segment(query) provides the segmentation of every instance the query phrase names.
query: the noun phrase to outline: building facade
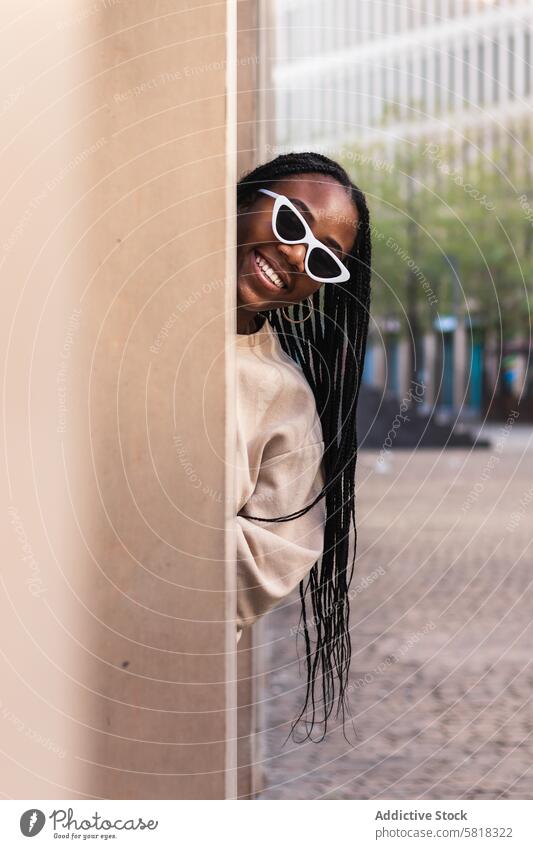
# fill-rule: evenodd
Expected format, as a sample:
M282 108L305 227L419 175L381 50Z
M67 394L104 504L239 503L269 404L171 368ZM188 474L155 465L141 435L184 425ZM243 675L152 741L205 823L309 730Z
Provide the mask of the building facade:
M533 4L512 0L412 0L408 3L383 0L277 0L277 62L274 73L276 100L276 150L315 149L339 158L349 145L377 150L384 159L393 159L399 144L427 140L454 145L455 164L459 170L466 157L473 158L503 144L514 145L532 125L533 57L532 37ZM420 371L427 385L427 403L454 414L458 409L472 417L482 413L487 401L487 387L493 379L499 382L503 368L509 379L508 385L517 396L528 381L529 346L516 339L509 350L509 369L505 365L500 341L484 331L483 322L471 322L467 312L442 317L420 346ZM384 324L371 341L365 379L399 394L406 391L409 375L406 337L401 327L390 331ZM522 147L524 174L533 175L530 153Z

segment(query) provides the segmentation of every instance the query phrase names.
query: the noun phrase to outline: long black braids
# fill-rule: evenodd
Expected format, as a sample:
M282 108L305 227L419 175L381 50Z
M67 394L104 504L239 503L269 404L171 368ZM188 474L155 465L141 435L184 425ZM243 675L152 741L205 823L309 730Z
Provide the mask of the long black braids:
M348 677L351 657L349 585L354 572L357 538L355 515L355 475L357 456L356 408L364 362L369 320L371 267L371 236L369 214L364 194L352 181L343 167L321 153L306 152L281 155L246 174L237 184L237 213L247 211L258 196L258 189L294 175L307 174L333 178L346 189L358 211L358 231L345 263L352 274L347 283L323 284L312 296L314 309L309 319L298 324L290 322L279 309L261 313L276 331L282 348L301 368L314 394L324 438L324 487L312 503L284 517L247 517L263 521L289 521L304 514L325 496L326 516L323 553L299 588L302 607L299 630L304 636L307 679L304 704L292 727L293 732L302 719L306 725L306 738L311 738L315 725L322 726L321 740L327 732L327 723L336 702L344 726L347 704ZM307 308L295 303L291 308L293 319L303 318ZM311 621L317 634L312 641L310 632ZM350 538L352 529L353 549L350 557Z

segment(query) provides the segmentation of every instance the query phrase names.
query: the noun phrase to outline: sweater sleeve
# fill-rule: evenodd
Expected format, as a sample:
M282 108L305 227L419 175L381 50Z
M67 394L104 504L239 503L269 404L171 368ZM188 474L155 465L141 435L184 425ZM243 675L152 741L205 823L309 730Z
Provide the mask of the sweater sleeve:
M254 492L237 516L237 621L238 637L243 626L250 625L292 591L307 574L322 554L325 518L325 499L321 499L303 516L284 522L264 522L248 518L248 515L273 517L289 514L310 503L323 486L324 480L322 464L323 442L315 442L271 458L261 465Z

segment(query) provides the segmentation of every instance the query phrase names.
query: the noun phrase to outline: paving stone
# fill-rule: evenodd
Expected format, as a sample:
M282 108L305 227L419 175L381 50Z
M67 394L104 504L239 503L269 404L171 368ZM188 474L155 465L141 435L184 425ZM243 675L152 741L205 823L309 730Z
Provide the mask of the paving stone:
M322 743L285 741L303 694L303 666L299 673L294 630L300 613L297 595L267 616L263 627L265 676L262 694L263 732L259 735L264 799L364 799L533 798L533 498L523 496L533 485L533 435L517 424L509 436L493 427L494 444L490 449L437 451L390 452L384 474L378 462L379 452L361 452L358 469L358 560L354 584L381 566L384 573L355 595L352 606L352 640L351 699L353 726L347 724L348 743L337 725Z

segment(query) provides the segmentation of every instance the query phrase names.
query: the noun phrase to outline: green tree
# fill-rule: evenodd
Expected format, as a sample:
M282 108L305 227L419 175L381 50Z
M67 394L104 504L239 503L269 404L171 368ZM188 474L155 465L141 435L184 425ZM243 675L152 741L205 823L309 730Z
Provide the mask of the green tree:
M460 150L450 142L406 141L395 147L393 158L388 161L384 148L373 148L371 152L353 147L343 163L367 195L372 217L373 237L373 312L375 316L400 318L405 332L416 337L430 329L435 316L457 312L461 315L476 314L488 328L496 329L505 340L516 334L529 334L533 277L533 192L529 166L532 130L530 121L515 142L509 139L492 150L490 158L475 150L473 140L463 142Z

